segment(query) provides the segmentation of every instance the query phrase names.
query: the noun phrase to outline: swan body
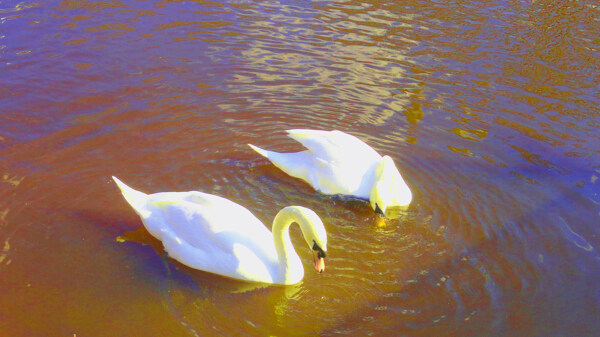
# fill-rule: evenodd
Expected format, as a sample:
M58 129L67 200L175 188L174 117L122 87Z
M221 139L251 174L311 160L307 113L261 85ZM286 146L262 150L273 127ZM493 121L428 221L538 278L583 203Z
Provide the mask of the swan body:
M309 209L298 206L289 206L282 209L275 217L272 232L246 208L227 199L214 195L195 191L185 192L165 192L149 194L134 190L113 176L124 197L140 217L148 232L161 241L169 256L190 267L240 280L279 284L293 284L298 282L305 276L301 260L293 248L289 234L289 226L295 222L300 225L303 235L314 255L315 268L321 273L324 269L324 259L327 247L327 238L325 229L321 220L316 213Z
M410 189L403 179L391 157L378 154L374 149L361 140L354 136L337 130L331 131L301 129L287 130L288 136L302 144L307 150L293 153L281 153L265 150L251 144L247 144L257 152L271 161L274 165L293 177L299 178L307 182L315 189L325 194L343 194L369 200L372 207L378 213L385 214L388 207L409 205L412 199L412 194Z

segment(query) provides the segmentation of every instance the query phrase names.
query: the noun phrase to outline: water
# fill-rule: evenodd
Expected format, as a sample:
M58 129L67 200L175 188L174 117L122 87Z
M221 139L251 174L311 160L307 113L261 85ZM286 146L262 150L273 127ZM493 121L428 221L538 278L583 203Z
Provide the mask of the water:
M207 336L211 335L284 336L595 336L600 328L599 184L600 10L594 1L395 2L373 1L39 1L0 1L0 331L6 336ZM324 220L330 238L326 273L312 273L310 252L299 249L307 273L302 283L287 287L251 285L192 270L168 258L118 192L111 174L142 191L197 190L218 194L245 205L270 227L273 216L285 205L298 204L314 209ZM318 194L307 185L282 173L247 147L247 142L284 152L302 149L284 134L287 128L340 129L360 137L381 153L393 156L414 194L413 204L398 218L381 227L365 201ZM298 228L291 230L294 243L303 248Z

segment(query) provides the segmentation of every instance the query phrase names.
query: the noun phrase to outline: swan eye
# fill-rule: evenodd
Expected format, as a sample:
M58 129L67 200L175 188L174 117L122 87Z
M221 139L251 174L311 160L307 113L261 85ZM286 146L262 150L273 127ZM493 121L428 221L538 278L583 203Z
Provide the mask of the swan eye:
M326 256L326 254L318 244L313 240L313 248L312 246L313 251L317 251L318 253L318 258L325 258Z

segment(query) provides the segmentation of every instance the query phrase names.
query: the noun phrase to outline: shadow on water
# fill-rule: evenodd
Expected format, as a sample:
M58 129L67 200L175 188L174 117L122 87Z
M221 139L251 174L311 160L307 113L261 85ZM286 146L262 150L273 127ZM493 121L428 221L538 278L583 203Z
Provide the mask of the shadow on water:
M188 267L169 257L163 248L162 243L151 235L141 224L138 228L125 232L114 239L119 245L131 253L133 257L141 257L152 251L152 257L143 257L137 264L148 263L152 266L138 267L140 273L145 273L145 277L157 278L160 285L158 288L161 293L163 301L171 315L190 333L196 336L203 336L222 331L223 327L222 321L230 317L239 316L238 308L230 302L249 303L265 298L274 298L277 303L265 304L274 307L272 314L280 316L285 310L286 302L302 291L302 283L289 286L280 286L254 282L246 282L229 278ZM246 317L247 328L251 328L254 324ZM207 311L213 312L209 316L205 316ZM155 271L148 274L149 268ZM142 247L151 247L150 251Z

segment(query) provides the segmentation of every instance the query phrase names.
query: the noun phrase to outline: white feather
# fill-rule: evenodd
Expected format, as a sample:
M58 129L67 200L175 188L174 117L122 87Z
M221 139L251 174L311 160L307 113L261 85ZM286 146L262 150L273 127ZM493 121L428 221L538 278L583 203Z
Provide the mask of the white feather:
M163 243L165 249L171 257L190 267L237 279L267 283L290 284L299 282L305 273L299 257L291 246L289 235L285 235L291 222L298 222L310 247L315 240L322 249L326 250L326 234L322 222L314 212L306 208L298 206L289 206L280 211L278 215L279 220L273 223L273 234L246 208L227 199L214 195L195 191L185 192L163 192L149 195L135 190L113 177L125 198L139 215L148 231ZM281 236L281 240L274 239L274 233Z
M265 150L250 144L251 148L268 159L276 166L291 176L304 180L317 190L326 194L337 194L348 195L370 200L375 210L375 202L384 212L387 207L408 205L412 199L412 194L409 188L402 178L392 159L388 155L384 158L371 147L357 137L337 130L331 131L301 129L287 130L289 136L303 145L307 150L294 153L281 153ZM378 191L385 186L389 191Z

